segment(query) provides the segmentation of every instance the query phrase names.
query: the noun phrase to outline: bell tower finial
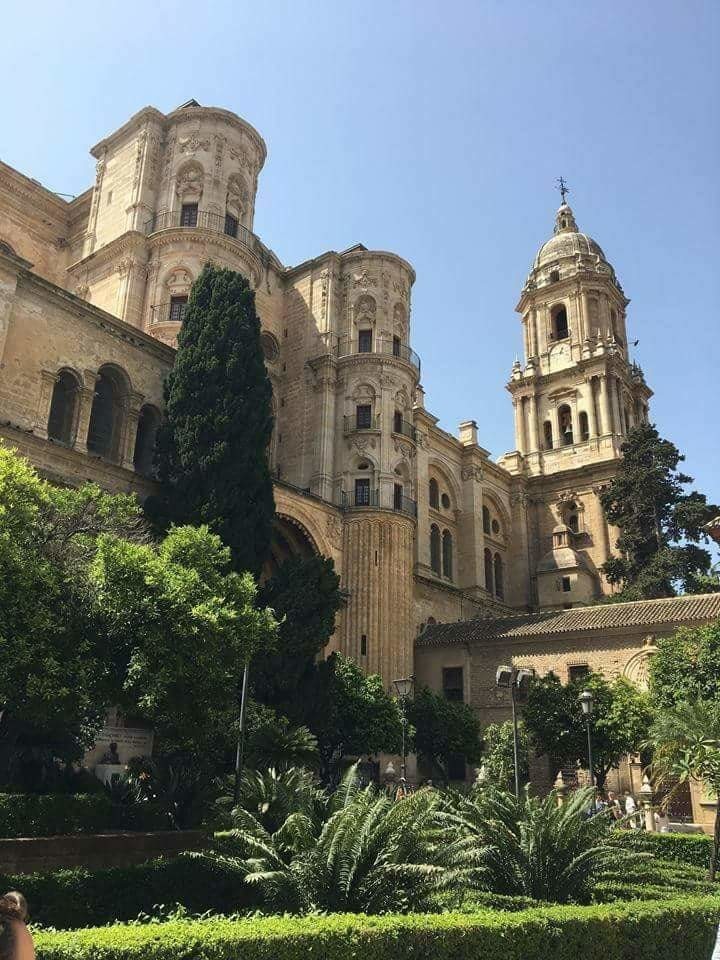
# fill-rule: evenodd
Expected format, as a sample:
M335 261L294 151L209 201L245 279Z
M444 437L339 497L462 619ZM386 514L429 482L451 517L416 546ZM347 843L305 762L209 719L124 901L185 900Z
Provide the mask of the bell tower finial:
M561 176L555 180L558 186L557 188L561 194L562 199L562 203L565 204L566 200L566 196L570 191L564 178Z

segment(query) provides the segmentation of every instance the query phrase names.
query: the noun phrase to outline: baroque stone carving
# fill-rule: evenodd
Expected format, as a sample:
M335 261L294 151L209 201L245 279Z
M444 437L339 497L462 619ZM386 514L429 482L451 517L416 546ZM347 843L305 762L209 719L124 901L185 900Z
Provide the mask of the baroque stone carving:
M326 534L331 543L335 546L339 546L342 541L343 525L342 520L338 517L332 516L328 516L326 522Z
M195 133L190 136L178 139L178 153L191 155L200 151L209 151L210 147L210 139L200 139Z
M368 273L367 269L363 269L361 273L352 275L352 285L354 288L359 286L364 288L373 287L377 287L378 282L376 277L373 276Z
M178 172L176 179L176 192L178 197L182 200L199 200L202 194L204 186L204 170L200 164L190 164Z
M461 476L462 480L466 481L471 479L477 482L481 482L484 477L484 472L482 467L478 465L470 465L462 467Z

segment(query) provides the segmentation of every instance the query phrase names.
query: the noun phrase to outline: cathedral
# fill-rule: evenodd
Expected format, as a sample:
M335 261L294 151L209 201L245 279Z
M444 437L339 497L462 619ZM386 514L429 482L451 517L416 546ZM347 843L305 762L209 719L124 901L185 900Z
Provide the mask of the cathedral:
M452 435L439 426L421 387L421 359L412 347L414 269L401 255L357 244L345 250L316 253L300 264L286 266L253 230L256 195L267 147L258 132L234 113L189 101L167 115L147 106L94 146L95 182L70 202L0 162L0 437L53 481L75 484L85 481L144 497L152 491L153 438L162 415L163 382L170 368L191 285L207 260L243 273L254 288L267 368L273 385L275 426L269 455L275 480L276 521L270 570L291 554L332 556L349 598L331 644L386 681L411 676L475 705L487 720L508 707L491 678L501 658L523 658L567 677L574 670L599 669L642 679L654 636L685 623L705 622L720 614L718 599L696 597L599 607L587 606L612 590L600 570L613 551L617 533L605 520L598 494L613 476L627 431L649 417L650 388L628 349L628 299L601 246L580 228L565 197L533 262L516 307L524 348L507 383L514 413L514 447L495 462L479 441L476 422L467 418Z

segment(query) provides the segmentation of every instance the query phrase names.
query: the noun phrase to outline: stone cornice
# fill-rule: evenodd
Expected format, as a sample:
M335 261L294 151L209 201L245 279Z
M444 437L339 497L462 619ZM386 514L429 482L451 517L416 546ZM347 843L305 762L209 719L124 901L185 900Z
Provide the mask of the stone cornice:
M69 266L68 273L74 276L85 270L96 269L110 262L121 253L125 253L129 251L146 249L147 237L138 231L128 231L105 245L97 249L87 256Z
M175 349L80 298L25 268L19 275L19 283L39 296L44 297L71 310L76 316L145 352L152 355L170 367L174 363Z
M146 240L150 251L170 246L176 246L181 241L207 246L211 245L227 252L244 263L253 274L253 279L256 286L260 286L262 270L262 262L252 250L241 241L228 236L197 228L180 227L164 230L153 234Z
M358 261L377 258L390 260L395 262L409 274L410 280L410 285L414 284L416 278L416 274L412 265L406 260L397 254L390 251L351 248L348 252L339 255L343 267Z

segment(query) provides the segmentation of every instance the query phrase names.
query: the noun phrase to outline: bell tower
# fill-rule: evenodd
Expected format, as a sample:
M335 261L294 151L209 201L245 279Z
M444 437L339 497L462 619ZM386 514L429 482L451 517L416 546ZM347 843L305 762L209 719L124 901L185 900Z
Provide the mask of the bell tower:
M628 300L600 245L579 228L561 182L562 203L556 213L553 234L538 250L516 309L521 317L523 336L523 363L516 358L508 385L515 416L515 451L503 457L503 465L513 473L526 477L529 520L534 556L528 600L534 606L570 606L610 591L598 568L609 558L616 534L609 530L597 494L612 476L626 436L635 423L647 420L651 392L638 365L630 361L626 323ZM567 528L566 542L560 551L553 534L559 525ZM556 582L560 592L571 596L553 596ZM559 576L548 586L548 574Z

